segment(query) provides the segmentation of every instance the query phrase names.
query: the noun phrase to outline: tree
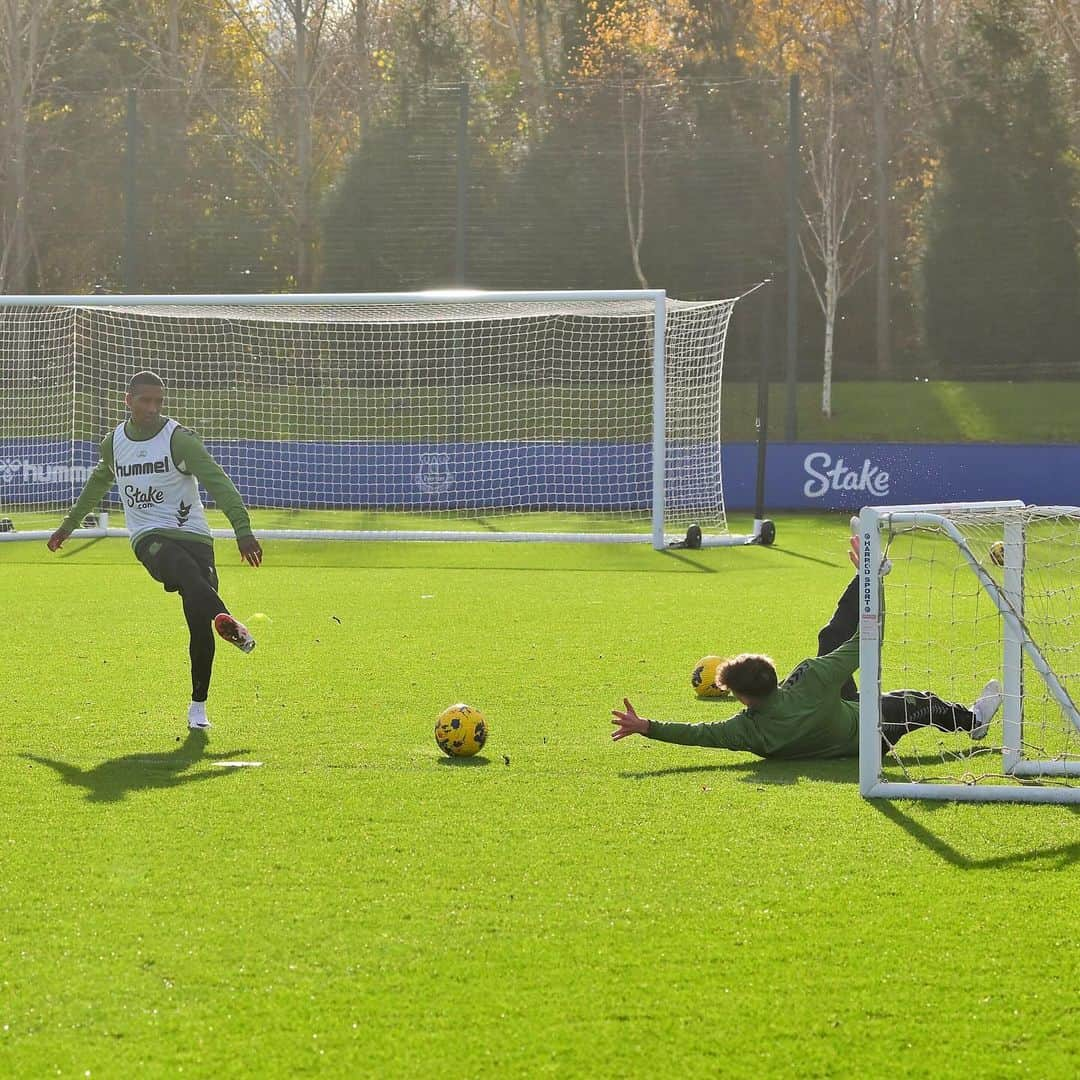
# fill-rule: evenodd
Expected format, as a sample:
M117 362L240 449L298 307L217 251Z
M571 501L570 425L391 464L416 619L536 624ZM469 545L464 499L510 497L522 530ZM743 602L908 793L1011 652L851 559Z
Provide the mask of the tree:
M811 208L802 210L809 239L799 238L802 257L825 321L821 409L824 416L830 417L835 330L839 302L869 268L865 255L865 246L872 233L861 216L865 170L842 138L842 125L838 124L836 92L833 75L826 76L823 112L816 141L808 145L809 174L817 200Z
M275 90L281 114L258 121L242 112L225 122L281 209L289 214L295 229L295 286L301 291L310 291L315 283L316 210L321 185L331 159L342 155L342 125L349 113L337 109L319 113L320 101L338 88L337 73L343 61L343 51L330 46L348 36L348 13L328 0L224 0L226 7L261 59L259 77ZM286 133L284 119L292 115L292 137ZM319 117L332 122L320 125Z
M876 318L876 357L878 373L884 376L892 371L892 333L890 215L889 210L892 186L889 168L891 141L887 118L887 105L898 38L896 22L889 27L883 15L883 0L865 0L865 21L864 42L868 60L867 71L870 94L873 136L873 168L876 216L875 247Z
M684 23L694 15L686 0L664 0L661 4L644 0L611 0L605 4L595 0L589 5L589 20L578 60L578 74L585 79L599 83L613 79L616 88L623 149L623 191L627 233L635 276L641 288L649 288L641 258L646 206L645 161L648 150L648 122L649 84L664 86L669 102L679 95L675 76L686 56L680 33ZM631 90L636 101L627 101Z
M454 254L456 172L455 145L457 95L432 95L425 108L416 110L403 122L384 122L374 126L323 203L323 265L321 286L332 291L410 291L451 285ZM474 170L483 169L482 159L474 154L471 159Z
M55 40L63 21L58 17L58 0L0 0L0 75L2 79L3 173L4 188L2 230L0 237L0 288L7 293L25 293L30 280L34 241L31 225L30 157L31 151L31 114L40 97Z
M254 83L262 58L237 25L224 0L187 3L182 0L106 0L93 35L97 66L109 65L117 72L119 85L135 91L135 132L127 130L132 118L119 114L111 126L118 159L112 171L118 204L134 195L135 205L113 215L118 233L134 226L134 236L128 238L135 263L106 275L105 283L136 291L251 291L283 287L287 275L265 270L275 262L273 247L290 244L287 230L266 228L271 195L260 188L242 148L247 145L227 128L241 100L251 109L251 91L219 89L223 86ZM135 160L128 163L123 138L134 135Z
M954 77L962 96L952 104L941 137L941 161L927 211L926 247L922 258L923 316L927 350L942 373L1010 377L1038 365L1040 370L1064 374L1075 373L1076 342L1080 328L1080 267L1071 209L1077 194L1076 174L1068 166L1068 142L1053 65L1039 49L1020 0L989 0L984 9L971 12L968 38L953 60Z

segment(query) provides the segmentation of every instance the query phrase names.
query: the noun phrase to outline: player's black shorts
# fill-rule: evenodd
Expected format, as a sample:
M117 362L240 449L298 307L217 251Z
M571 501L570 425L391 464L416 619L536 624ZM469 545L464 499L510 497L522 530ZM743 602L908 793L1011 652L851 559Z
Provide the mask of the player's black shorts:
M216 591L218 587L218 582L213 545L194 540L173 539L152 534L139 541L135 549L136 556L155 580L161 582L166 592L182 592L200 579Z

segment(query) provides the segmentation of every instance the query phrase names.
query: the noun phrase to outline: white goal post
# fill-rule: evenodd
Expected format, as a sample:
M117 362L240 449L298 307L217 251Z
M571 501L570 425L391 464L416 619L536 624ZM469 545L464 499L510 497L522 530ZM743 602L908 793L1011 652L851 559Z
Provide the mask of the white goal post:
M757 519L750 535L729 532L720 463L721 389L725 341L736 299L680 303L659 290L483 293L463 290L409 294L370 294L0 297L0 540L48 537L72 504L97 461L99 441L124 418L123 394L132 373L151 368L166 381L166 413L197 431L255 512L258 536L283 538L509 540L650 542L658 549L701 534L701 546L771 542L771 523ZM102 515L74 533L75 537L123 536L114 492Z
M1028 506L1016 501L912 506L866 507L860 514L860 788L864 797L1080 803L1080 507ZM881 694L897 690L930 691L949 702L972 704L990 679L998 679L1003 690L1000 711L976 739L966 730L922 728L894 741L883 737Z

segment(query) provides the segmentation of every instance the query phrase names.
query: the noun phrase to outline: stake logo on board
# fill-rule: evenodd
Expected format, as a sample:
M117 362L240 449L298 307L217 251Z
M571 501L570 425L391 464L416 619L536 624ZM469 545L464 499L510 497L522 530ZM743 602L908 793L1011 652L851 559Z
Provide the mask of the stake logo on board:
M889 473L875 466L868 457L858 466L849 466L841 455L834 461L828 452L816 451L807 455L804 461L804 469L809 478L804 485L803 492L807 498L822 498L830 491L865 492L877 498L889 495Z

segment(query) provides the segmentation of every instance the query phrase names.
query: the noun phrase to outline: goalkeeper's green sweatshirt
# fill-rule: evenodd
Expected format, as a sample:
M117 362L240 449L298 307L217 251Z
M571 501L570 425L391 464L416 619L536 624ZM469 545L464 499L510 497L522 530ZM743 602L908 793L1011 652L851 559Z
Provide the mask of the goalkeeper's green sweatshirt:
M859 642L857 635L826 656L802 661L776 690L755 707L748 708L725 721L694 724L651 721L647 735L650 739L679 744L751 752L762 757L794 759L851 757L858 755L858 702L845 700L839 695L842 685L859 667Z
M181 471L195 476L230 522L237 539L253 535L248 513L235 486L192 430L178 426L171 437L171 451L173 460ZM79 498L60 526L68 532L73 531L88 513L95 509L114 482L115 474L112 432L100 444L100 461L91 474ZM159 535L177 539L200 541L212 546L213 538L187 530L155 529L140 536L140 542L148 535ZM164 419L150 431L138 430L129 419L125 427L125 434L134 441L144 440L158 433L168 420Z

